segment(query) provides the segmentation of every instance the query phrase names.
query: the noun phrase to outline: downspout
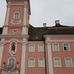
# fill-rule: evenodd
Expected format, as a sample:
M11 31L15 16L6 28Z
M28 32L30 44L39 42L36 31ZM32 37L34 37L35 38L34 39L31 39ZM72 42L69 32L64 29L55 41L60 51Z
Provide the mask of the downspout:
M45 63L45 74L47 74L47 64L46 53L46 48L45 44L46 46L45 39L43 36L44 46L44 51Z

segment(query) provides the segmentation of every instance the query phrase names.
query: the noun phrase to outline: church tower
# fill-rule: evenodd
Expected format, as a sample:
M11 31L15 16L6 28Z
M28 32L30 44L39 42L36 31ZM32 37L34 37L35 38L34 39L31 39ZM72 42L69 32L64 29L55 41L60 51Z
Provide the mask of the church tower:
M0 58L0 66L3 67L2 74L9 74L7 73L13 74L25 74L25 61L26 55L25 57L26 52L27 42L29 36L28 35L29 22L30 8L30 4L29 0L6 0L7 4L7 8L5 22L3 29L3 31L1 35L1 42L0 47L2 50L0 56L1 60ZM11 72L12 70L12 73Z

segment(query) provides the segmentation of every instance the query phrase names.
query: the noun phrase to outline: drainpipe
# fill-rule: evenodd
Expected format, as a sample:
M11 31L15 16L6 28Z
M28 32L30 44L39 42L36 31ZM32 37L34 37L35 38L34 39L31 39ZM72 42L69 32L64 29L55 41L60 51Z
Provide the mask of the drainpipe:
M46 48L45 44L46 46L45 39L43 36L44 46L44 51L45 63L45 74L47 74L47 64L46 53Z

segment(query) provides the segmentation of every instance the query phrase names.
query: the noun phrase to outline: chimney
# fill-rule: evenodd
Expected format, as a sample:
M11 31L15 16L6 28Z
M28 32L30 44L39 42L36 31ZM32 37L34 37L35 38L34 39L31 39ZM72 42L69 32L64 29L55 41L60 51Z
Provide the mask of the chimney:
M46 27L47 23L43 23L43 27Z
M55 20L55 26L60 26L60 20Z

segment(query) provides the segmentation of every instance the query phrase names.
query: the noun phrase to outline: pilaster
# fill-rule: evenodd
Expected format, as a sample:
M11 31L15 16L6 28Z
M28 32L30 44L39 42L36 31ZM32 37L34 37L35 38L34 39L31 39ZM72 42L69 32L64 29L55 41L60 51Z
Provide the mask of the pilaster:
M4 40L3 38L0 42L0 68L1 66L2 59L3 51L3 46Z
M28 34L28 27L27 26L28 26L28 22L30 22L28 21L28 2L27 1L24 1L24 16L23 16L23 27L22 27L22 34ZM28 21L28 22L27 21Z
M48 74L54 74L53 71L53 66L52 57L51 44L49 43L47 43L48 51Z
M23 39L22 45L22 49L21 62L21 67L20 74L25 74L25 67L26 69L25 64L26 52L26 48L27 40L25 39Z

